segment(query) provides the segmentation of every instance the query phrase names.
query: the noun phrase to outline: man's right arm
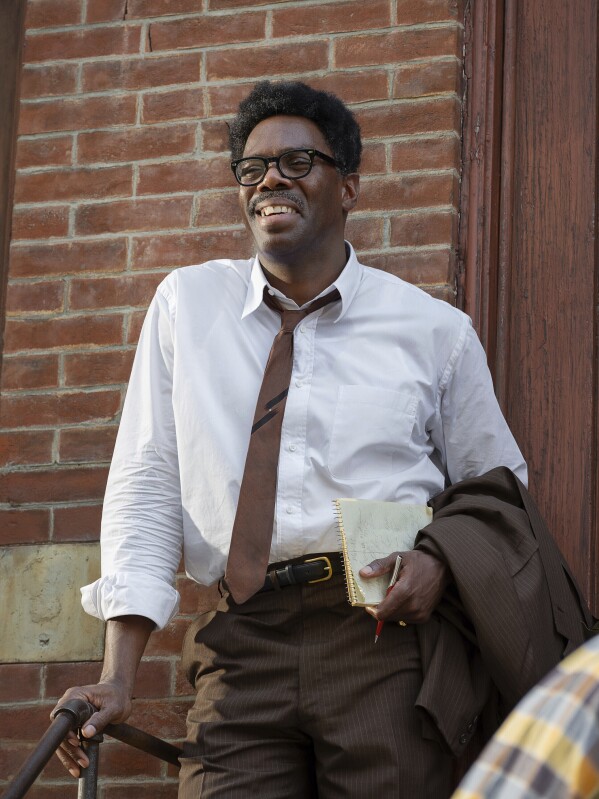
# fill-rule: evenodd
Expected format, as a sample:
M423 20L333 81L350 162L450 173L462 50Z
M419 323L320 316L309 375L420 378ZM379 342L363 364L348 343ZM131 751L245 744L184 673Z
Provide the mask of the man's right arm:
M108 620L106 628L105 657L102 673L98 684L70 688L60 699L56 707L71 699L82 699L88 701L97 708L97 712L92 715L83 729L83 736L89 738L103 730L108 723L123 722L131 713L131 699L137 669L149 637L155 626L154 622L143 616L130 615ZM70 732L57 750L57 754L62 763L74 777L79 777L81 767L86 767L89 761L82 748L75 732Z

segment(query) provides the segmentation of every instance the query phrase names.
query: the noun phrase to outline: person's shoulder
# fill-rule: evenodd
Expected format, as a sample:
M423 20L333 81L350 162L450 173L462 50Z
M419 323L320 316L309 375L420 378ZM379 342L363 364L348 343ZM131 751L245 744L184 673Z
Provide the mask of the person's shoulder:
M235 287L243 289L249 283L253 259L214 259L201 263L177 268L164 277L157 288L157 293L161 294L170 301L183 297L192 297L196 299L200 296L207 301L214 295L220 298Z
M363 265L366 286L370 285L378 298L378 303L393 308L405 318L407 314L416 319L420 319L429 325L433 324L437 327L462 330L471 324L470 318L463 312L446 300L436 297L417 286L395 275L373 267Z

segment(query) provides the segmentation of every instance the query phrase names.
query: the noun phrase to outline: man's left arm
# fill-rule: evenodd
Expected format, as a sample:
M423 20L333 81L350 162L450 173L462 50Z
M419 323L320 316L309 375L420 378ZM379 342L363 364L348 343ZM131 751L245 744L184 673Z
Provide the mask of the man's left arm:
M440 384L436 422L429 433L445 465L448 481L452 484L471 477L479 476L498 466L508 466L526 485L527 471L525 462L497 402L485 353L472 326L468 321L462 346L456 355L454 364ZM398 581L391 592L372 614L379 619L420 623L427 621L441 598L450 578L445 564L427 552L415 550L402 553L402 566ZM397 553L392 553L387 557L373 561L359 572L363 577L376 577L392 571Z

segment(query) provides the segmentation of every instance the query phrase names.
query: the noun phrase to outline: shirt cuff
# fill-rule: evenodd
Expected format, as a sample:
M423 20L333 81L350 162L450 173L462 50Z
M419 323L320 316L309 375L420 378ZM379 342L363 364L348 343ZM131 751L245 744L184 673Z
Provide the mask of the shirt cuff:
M176 614L179 606L179 593L167 583L152 577L134 572L121 572L101 577L93 583L81 588L82 606L87 613L104 621L124 615L138 615L151 619L156 625L157 629L163 629Z

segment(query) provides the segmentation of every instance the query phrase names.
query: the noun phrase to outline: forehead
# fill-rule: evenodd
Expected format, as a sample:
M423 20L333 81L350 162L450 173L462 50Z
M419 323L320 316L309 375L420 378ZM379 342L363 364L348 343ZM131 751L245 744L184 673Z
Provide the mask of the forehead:
M279 115L267 118L255 126L248 137L244 150L244 155L276 155L286 150L297 148L316 148L328 154L332 153L322 133L315 123L303 117Z

